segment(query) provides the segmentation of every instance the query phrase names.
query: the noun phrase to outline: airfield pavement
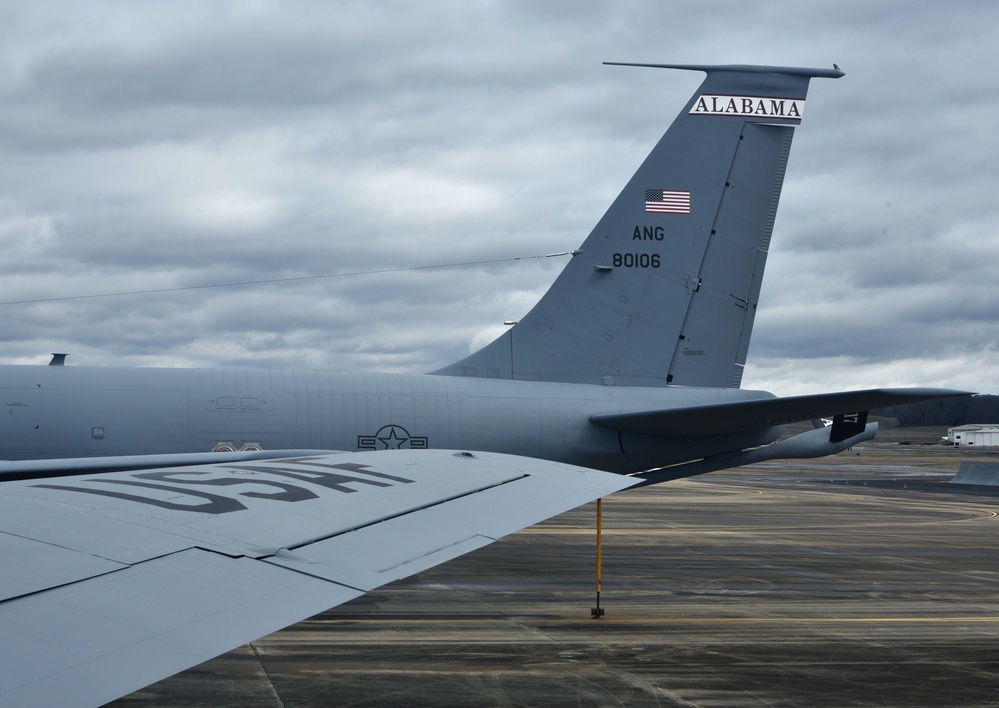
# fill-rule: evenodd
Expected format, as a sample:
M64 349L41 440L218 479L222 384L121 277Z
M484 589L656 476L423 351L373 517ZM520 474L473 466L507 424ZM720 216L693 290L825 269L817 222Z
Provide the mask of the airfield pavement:
M113 706L374 706L378 705L547 706L840 706L995 705L999 699L999 491L945 484L968 453L950 448L879 444L818 460L769 463L622 493L604 500L603 619L594 620L594 504L587 505L437 568L383 588L117 701Z

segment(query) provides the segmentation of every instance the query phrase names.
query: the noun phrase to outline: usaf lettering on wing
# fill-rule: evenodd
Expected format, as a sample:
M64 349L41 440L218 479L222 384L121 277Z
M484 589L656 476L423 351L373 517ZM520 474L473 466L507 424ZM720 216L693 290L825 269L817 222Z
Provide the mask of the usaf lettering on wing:
M212 476L213 472L180 469L130 474L131 479L95 478L80 481L88 486L75 486L67 484L39 484L34 487L68 491L127 500L172 510L212 514L230 513L248 508L237 497L297 502L320 497L308 484L344 493L352 493L358 490L347 485L356 484L384 487L413 483L414 480L371 470L369 465L353 463L328 464L316 462L309 458L291 458L267 464L236 464L223 466L223 476ZM231 496L192 487L230 487L240 485L254 485L270 491L240 491ZM90 484L110 484L129 489L132 493L90 486ZM142 494L142 490L156 490L170 493L170 499L157 497L148 493ZM174 500L178 492L201 502L183 503ZM295 481L299 484L267 478L267 475Z

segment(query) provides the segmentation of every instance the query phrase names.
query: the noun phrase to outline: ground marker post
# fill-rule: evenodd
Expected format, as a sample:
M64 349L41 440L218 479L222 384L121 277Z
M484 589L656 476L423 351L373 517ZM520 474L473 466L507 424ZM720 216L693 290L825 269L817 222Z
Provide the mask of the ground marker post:
M605 616L605 610L600 607L601 582L602 572L602 498L597 500L596 545L596 606L591 609L591 617L598 618Z

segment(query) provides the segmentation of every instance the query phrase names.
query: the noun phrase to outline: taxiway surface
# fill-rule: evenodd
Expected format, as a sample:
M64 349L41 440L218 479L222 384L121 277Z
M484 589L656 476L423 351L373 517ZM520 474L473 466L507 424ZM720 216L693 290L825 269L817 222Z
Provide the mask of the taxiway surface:
M958 451L901 450L871 448L821 460L762 465L621 493L604 501L604 619L590 619L594 598L594 506L589 505L512 536L486 548L332 610L115 702L114 706L360 706L391 705L700 706L991 705L999 701L999 494L945 484L962 459Z

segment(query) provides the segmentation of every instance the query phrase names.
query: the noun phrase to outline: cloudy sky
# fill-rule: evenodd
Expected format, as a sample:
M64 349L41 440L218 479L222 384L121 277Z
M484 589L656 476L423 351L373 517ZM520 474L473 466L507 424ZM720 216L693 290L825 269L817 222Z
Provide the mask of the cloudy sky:
M812 80L805 120L796 133L743 386L784 394L890 385L932 385L999 393L999 5L991 2L674 2L633 0L554 2L144 2L0 2L0 363L45 363L53 351L70 352L69 364L313 368L422 372L457 360L524 314L556 277L564 258L510 260L577 247L702 79L701 74L601 66L603 60L666 63L742 63L842 67L843 80ZM191 286L294 278L300 280L217 288ZM164 292L85 298L75 296L144 291Z

